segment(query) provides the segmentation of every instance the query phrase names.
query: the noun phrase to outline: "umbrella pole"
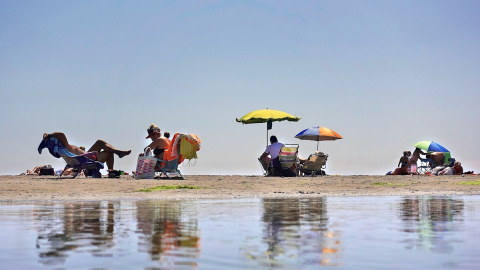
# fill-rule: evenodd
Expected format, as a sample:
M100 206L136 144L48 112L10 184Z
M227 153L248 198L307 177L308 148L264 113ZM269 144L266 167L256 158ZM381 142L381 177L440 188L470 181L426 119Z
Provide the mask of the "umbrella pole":
M317 151L318 153L318 149L319 141L317 141Z
M267 132L266 143L267 148L268 146L268 124L267 126Z

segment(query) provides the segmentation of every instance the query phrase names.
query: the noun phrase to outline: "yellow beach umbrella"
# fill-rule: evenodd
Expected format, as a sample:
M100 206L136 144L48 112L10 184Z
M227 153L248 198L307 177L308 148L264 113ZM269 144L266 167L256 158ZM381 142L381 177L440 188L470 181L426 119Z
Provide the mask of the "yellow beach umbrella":
M267 123L267 146L268 144L268 132L272 127L272 122L277 121L289 121L296 122L300 120L301 118L292 115L288 113L282 111L269 109L264 109L253 111L236 120L236 121L244 124L263 123Z

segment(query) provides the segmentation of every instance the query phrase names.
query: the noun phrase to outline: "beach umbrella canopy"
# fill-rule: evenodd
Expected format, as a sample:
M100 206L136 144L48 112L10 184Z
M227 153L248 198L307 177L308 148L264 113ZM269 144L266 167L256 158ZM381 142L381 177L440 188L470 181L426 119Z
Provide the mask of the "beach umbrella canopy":
M419 148L428 152L443 152L445 156L445 163L448 163L451 157L451 152L441 145L435 142L431 141L420 141L413 145L414 147Z
M272 122L279 121L287 121L296 122L300 120L301 118L292 115L288 113L282 111L269 109L256 110L249 113L240 118L237 118L236 121L244 124L263 123L267 123L267 146L268 144L268 130L272 128Z
M431 141L420 141L413 145L414 147L419 148L426 151L431 152L445 152L443 153L451 152L441 145L435 142Z
M332 140L343 139L343 137L341 136L336 132L328 128L317 126L318 127L314 127L308 128L302 131L295 136L295 138L302 140L308 140L317 141L317 152L318 150L318 143L319 141Z

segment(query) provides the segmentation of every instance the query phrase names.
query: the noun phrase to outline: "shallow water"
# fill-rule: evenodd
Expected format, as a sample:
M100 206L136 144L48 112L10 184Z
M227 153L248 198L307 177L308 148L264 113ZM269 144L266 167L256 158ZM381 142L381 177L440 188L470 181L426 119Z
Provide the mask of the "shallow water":
M346 269L477 269L480 262L480 196L460 197L332 197L301 199L265 199L186 201L130 201L64 202L33 204L0 204L0 269L312 269L323 268Z

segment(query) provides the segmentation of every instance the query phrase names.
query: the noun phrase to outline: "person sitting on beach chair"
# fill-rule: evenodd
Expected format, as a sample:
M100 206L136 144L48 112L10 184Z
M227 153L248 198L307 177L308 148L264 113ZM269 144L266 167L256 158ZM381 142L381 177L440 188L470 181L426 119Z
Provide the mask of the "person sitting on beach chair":
M147 130L148 135L145 139L151 138L152 142L144 149L144 153L149 151L149 150L153 151L153 155L157 158L159 159L163 159L164 157L164 152L169 149L170 145L170 140L166 138L161 135L161 129L156 125L152 123Z
M103 140L97 140L86 152L84 147L78 147L69 143L65 134L61 132L54 132L49 134L44 132L43 139L44 142L48 141L50 138L54 138L58 140L69 152L75 155L81 155L93 152L98 152L95 156L95 160L101 162L101 163L106 162L109 170L113 170L114 164L114 153L120 158L130 154L132 150L119 150L115 148L111 145Z
M322 169L325 169L328 156L328 155L323 153L323 152L316 151L315 153L310 155L307 159L299 159L299 175L303 176L305 175L316 176L314 175L320 174L321 176L325 175L325 171Z
M277 137L273 135L270 138L271 145L267 146L267 147L263 154L258 159L266 173L265 172L265 176L270 176L275 174L274 172L275 168L279 169L281 172L281 165L278 159L278 156L282 147L285 145L281 143L279 143Z

